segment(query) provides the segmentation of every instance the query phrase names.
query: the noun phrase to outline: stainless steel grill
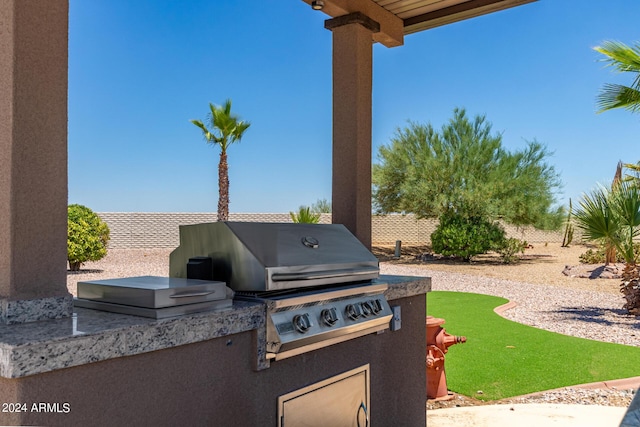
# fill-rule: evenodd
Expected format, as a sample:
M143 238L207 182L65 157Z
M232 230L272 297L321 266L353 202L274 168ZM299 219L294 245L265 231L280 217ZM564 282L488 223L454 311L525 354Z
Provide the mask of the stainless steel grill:
M298 224L219 222L180 226L180 246L170 255L170 277L187 277L187 264L190 258L202 256L211 258L213 267L211 278L225 282L235 291L266 291L298 288L358 281L366 281L379 277L378 260L341 224Z
M236 298L261 301L266 305L267 319L267 358L278 360L386 329L393 314L384 296L387 285L374 283L379 274L378 261L343 225L254 223L217 222L180 227L180 245L170 256L170 276L188 278L188 265L198 261L199 279L223 281L236 292ZM202 266L210 266L210 271L202 271ZM209 257L212 263L200 263Z

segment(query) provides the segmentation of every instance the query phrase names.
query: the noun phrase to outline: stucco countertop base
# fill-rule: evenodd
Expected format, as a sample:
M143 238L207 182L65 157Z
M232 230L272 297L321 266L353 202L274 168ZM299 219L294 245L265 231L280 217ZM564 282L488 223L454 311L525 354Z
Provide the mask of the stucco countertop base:
M73 316L69 318L0 326L0 377L18 378L114 358L134 355L227 336L247 331L257 330L258 349L266 347L260 343L264 340L265 322L265 309L263 303L234 300L233 308L175 317L160 320L80 308L75 308ZM384 293L388 301L427 293L431 288L431 279L424 277L396 276L380 276L375 283L388 283L389 289ZM263 353L256 355L256 369L267 368Z

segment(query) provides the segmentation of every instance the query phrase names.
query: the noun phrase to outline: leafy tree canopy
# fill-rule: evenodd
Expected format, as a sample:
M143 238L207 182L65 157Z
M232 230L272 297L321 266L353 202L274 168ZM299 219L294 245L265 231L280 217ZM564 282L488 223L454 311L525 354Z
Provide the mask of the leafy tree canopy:
M311 206L311 211L317 213L331 213L332 211L332 207L331 202L324 198L323 199L319 199L314 203Z
M454 109L453 118L438 131L430 124L424 125L411 122L407 128L399 129L389 145L380 147L378 154L379 163L373 165L374 205L378 213L411 212L421 217L439 217L443 214L449 212L492 219L500 218L516 226L531 225L544 229L556 229L562 224L562 208L553 208L555 192L560 188L560 179L553 166L546 163L550 154L546 147L536 141L529 142L524 150L511 153L503 148L501 134L492 132L491 124L482 115L469 119L464 109Z

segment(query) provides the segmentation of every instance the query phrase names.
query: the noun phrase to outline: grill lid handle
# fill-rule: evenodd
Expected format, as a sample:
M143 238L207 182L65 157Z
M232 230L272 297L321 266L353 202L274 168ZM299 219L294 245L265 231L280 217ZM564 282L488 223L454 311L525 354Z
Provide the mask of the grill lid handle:
M271 276L272 281L277 282L297 281L308 280L332 278L353 277L363 275L368 275L372 273L377 273L380 269L373 267L371 268L355 270L353 269L331 270L313 272L291 273L276 273Z

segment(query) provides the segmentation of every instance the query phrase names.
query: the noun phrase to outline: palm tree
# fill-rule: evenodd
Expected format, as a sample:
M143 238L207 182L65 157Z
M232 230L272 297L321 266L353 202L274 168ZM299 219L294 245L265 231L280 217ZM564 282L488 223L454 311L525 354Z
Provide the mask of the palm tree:
M210 112L208 115L208 121L209 129L201 120L189 120L195 125L200 128L207 143L219 145L221 150L218 168L218 183L219 189L218 212L218 221L227 221L229 209L229 185L227 155L227 149L230 144L240 141L244 133L250 126L249 122L242 121L235 115L231 113L231 100L229 99L221 106L216 106L210 103Z
M614 264L617 262L617 258L616 247L611 240L605 241L605 265ZM620 160L617 165L615 174L612 182L611 189L614 190L622 179L622 171L623 165Z
M625 268L622 275L621 291L626 301L623 308L635 315L640 315L640 271L637 257L634 250L634 239L640 236L640 188L632 183L621 181L610 190L602 186L595 190L589 195L585 195L580 203L580 207L575 213L576 225L583 230L583 238L592 241L603 241L614 246L623 257L625 261Z
M310 207L302 205L299 209L297 213L293 212L290 212L290 217L294 223L303 223L316 224L319 222L321 215L320 213L312 212Z
M633 83L631 87L617 84L605 84L597 98L597 102L601 112L617 108L624 108L634 112L640 112L640 43L633 46L628 46L620 42L612 41L606 41L593 49L607 57L602 60L619 72L631 72L636 74Z

